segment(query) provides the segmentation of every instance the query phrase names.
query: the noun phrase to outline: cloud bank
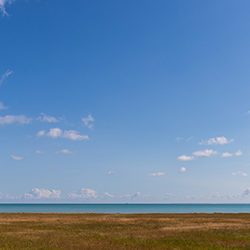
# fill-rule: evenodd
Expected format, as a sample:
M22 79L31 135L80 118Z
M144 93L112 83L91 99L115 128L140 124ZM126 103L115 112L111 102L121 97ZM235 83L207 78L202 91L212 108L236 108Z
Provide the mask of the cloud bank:
M98 202L102 203L106 201L114 203L117 202L145 202L169 202L198 203L196 202L205 203L210 203L219 202L226 203L233 202L244 203L248 202L250 195L250 188L246 188L243 193L233 194L227 193L225 194L215 193L208 195L177 195L170 193L151 195L147 195L136 192L132 194L114 195L107 192L100 194L95 190L87 188L83 188L76 192L72 192L62 196L61 190L57 190L53 189L51 190L43 188L34 188L29 192L19 196L11 196L8 194L4 194L0 193L0 200L7 202L37 202L41 203L68 202L76 202L83 201L87 203Z
M33 188L30 193L25 193L23 197L25 199L59 199L61 194L61 191L59 190L51 190L51 191L47 189L41 188L42 189L37 188Z
M85 199L85 198L89 199L98 198L97 191L90 189L83 188L79 191L77 192L73 192L69 194L68 193L68 198L75 199Z

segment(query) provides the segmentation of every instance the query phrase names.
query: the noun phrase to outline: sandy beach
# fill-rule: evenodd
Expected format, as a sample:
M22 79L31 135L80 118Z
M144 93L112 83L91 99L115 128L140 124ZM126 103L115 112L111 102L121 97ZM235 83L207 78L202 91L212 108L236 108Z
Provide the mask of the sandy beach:
M193 249L250 249L250 214L141 214L39 214L30 214L26 213L18 214L12 214L2 213L0 216L0 249L108 249Z

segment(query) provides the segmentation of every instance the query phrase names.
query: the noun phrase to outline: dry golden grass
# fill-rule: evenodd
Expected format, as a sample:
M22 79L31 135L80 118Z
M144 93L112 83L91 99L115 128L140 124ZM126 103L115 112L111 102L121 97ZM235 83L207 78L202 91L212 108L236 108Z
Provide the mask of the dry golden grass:
M250 214L129 214L125 215L121 214L0 214L0 249L16 249L20 250L25 249L33 250L38 249L50 250L55 249L105 249L109 250L116 249L122 250L127 249L188 249L192 250L199 249L250 249Z

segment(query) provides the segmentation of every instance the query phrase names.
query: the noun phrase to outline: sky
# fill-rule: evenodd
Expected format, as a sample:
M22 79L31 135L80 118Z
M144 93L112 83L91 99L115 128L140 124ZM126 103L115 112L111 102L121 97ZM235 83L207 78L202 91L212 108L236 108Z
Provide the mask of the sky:
M29 202L144 203L248 203L250 199L250 55L250 1L216 0L177 0L95 1L37 0L0 0L0 202Z

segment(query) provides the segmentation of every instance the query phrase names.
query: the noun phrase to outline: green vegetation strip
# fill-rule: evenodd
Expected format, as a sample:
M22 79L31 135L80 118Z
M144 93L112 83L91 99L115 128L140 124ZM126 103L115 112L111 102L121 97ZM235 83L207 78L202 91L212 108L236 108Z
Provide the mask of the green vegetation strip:
M224 249L250 249L250 214L134 214L130 215L116 214L0 214L0 250L6 249L7 250L16 249L20 250L29 249L35 250L66 249L99 249L108 250L117 249L121 250L126 249L185 249L189 250Z

